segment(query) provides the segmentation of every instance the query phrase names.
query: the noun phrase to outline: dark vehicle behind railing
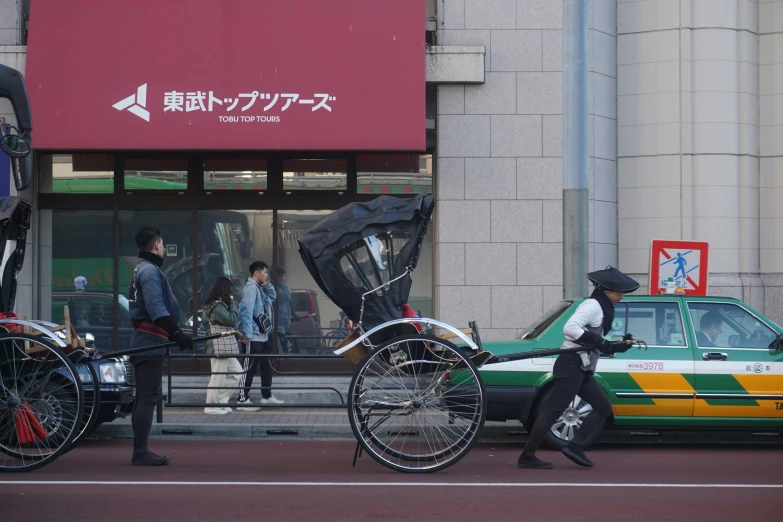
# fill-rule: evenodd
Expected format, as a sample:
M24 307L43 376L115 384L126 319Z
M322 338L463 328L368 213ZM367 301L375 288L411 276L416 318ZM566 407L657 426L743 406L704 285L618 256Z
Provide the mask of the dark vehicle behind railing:
M317 349L321 346L322 342L320 338L322 334L321 320L316 291L307 289L296 289L291 291L291 323L288 329L288 346L283 348L290 352L307 353Z

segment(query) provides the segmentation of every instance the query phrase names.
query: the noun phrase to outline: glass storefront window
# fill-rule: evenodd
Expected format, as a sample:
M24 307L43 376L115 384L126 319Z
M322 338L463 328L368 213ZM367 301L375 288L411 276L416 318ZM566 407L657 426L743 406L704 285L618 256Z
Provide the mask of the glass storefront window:
M114 189L114 156L110 154L46 154L41 156L40 164L41 178L41 191L45 193L112 193Z
M166 252L163 268L179 306L180 314L175 319L185 331L192 332L193 284L193 224L192 211L141 210L119 211L119 293L127 299L130 280L138 259L138 248L134 240L137 230L142 226L147 225L160 229ZM199 257L199 272L206 270L209 259ZM204 345L199 345L201 351Z
M261 192L267 190L267 160L204 160L204 190L209 191L236 190L249 190Z
M357 159L357 189L359 194L405 194L432 193L433 166L432 165L432 154L358 154Z
M347 331L343 332L341 328L341 311L321 291L306 269L298 250L298 237L331 211L278 211L276 281L279 285L280 269L285 270L286 280L291 292L291 320L289 325L284 328L278 324L278 331L283 330L286 336L286 349L291 352L306 354L329 353L329 349L345 337Z
M272 211L199 211L199 228L200 262L204 263L206 269L200 272L200 286L202 293L199 297L199 309L202 308L209 291L218 277L228 277L233 283L234 297L238 299L249 276L248 267L256 260L265 261L271 268L272 262Z
M285 191L318 190L331 190L338 191L347 189L347 161L343 159L289 159L284 161L283 168L283 187Z
M71 321L80 336L86 333L93 333L98 350L111 350L113 342L113 289L114 285L113 270L113 211L42 211L41 216L41 226L46 233L51 232L51 286L45 285L46 277L41 286L42 303L49 301L50 305L43 309L44 317L58 324L64 324L64 310L67 305ZM128 342L130 323L126 300L119 308L120 338ZM47 250L44 245L41 252L45 255Z
M154 159L130 158L125 160L124 171L124 189L130 191L165 190L171 190L184 191L187 187L188 160L184 159Z
M199 273L199 286L198 307L200 316L210 291L218 277L228 277L232 282L234 300L241 300L241 293L249 277L249 266L255 261L264 261L269 267L272 274L273 256L272 234L273 212L268 210L226 211L210 211L199 211L199 258L204 267Z
M434 222L429 224L427 234L425 235L418 263L416 268L412 275L412 282L410 294L408 300L409 306L421 317L433 318L433 306L432 302L433 296L433 232L435 228Z

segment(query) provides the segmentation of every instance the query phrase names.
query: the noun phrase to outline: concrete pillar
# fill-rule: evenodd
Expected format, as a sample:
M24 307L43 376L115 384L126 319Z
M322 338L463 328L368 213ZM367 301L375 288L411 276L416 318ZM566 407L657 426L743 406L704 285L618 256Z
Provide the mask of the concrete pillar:
M710 241L710 293L744 298L756 306L764 307L759 276L759 195L758 30L758 4L750 0L724 0L716 3L697 0L645 0L618 3L618 162L620 249L620 269L639 275L645 283L652 239L688 239Z

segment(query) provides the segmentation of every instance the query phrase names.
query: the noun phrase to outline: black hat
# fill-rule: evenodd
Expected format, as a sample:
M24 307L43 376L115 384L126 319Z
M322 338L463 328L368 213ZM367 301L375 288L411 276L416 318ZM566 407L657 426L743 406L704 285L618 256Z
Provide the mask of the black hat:
M608 266L606 269L592 272L587 274L588 278L598 289L616 291L624 293L628 293L636 291L640 286L638 282L624 274L614 267Z

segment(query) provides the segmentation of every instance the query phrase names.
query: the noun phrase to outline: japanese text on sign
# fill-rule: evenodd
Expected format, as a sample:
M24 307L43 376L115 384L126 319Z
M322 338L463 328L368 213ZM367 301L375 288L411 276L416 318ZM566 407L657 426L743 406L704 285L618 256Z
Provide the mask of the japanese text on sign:
M311 98L305 98L295 93L264 93L257 91L243 93L231 98L216 96L214 91L170 91L163 94L163 112L218 112L229 113L236 110L238 114L249 110L255 106L265 112L284 112L290 109L293 104L309 105L311 112L322 110L332 112L332 108L328 103L336 101L338 97L323 93L317 93ZM241 118L221 118L221 121L229 122L234 121L280 121L279 117L274 119L249 116Z

